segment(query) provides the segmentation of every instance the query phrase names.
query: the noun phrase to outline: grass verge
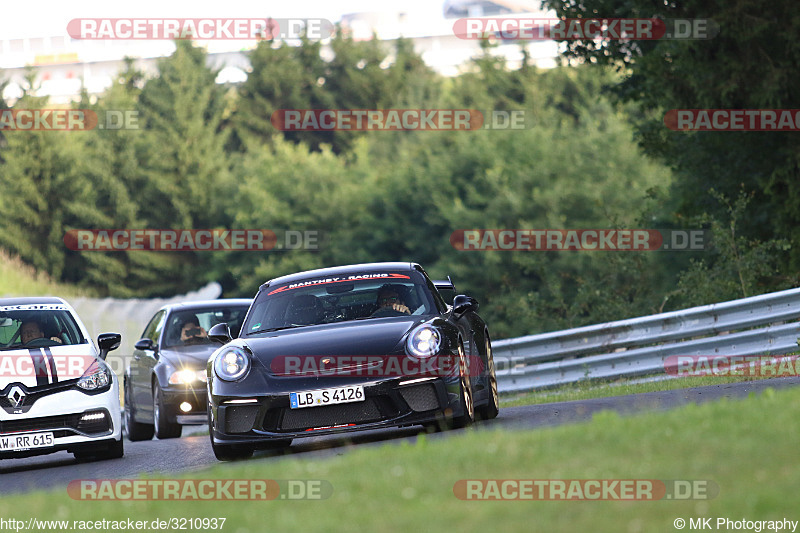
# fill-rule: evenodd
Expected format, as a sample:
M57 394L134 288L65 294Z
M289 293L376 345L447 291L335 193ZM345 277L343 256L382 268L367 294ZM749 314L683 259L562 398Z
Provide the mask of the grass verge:
M776 366L776 375L757 375L758 372L739 375L716 375L677 377L644 382L639 382L640 378L636 380L587 380L545 390L516 393L503 394L500 399L501 407L541 404L619 396L651 392L681 389L747 381L766 379L783 375L797 375L796 371L792 373L780 372ZM791 354L784 357L798 359L798 354ZM792 369L796 368L796 363L792 360Z
M0 503L0 517L23 519L31 517L71 520L167 519L173 517L226 517L224 531L238 533L268 531L363 531L367 532L448 531L589 531L628 532L674 531L673 522L676 518L688 519L702 517L760 520L799 519L795 497L800 477L796 439L800 431L797 407L800 402L800 388L775 392L772 388L743 400L693 404L675 410L622 417L604 411L586 423L527 431L473 430L441 438L419 437L416 441L376 446L361 446L329 459L290 457L220 465L186 476L191 478L296 479L327 480L333 487L332 497L323 500L221 501L72 501L65 489L4 497ZM453 485L460 479L623 479L708 480L718 485L719 493L714 499L679 501L462 501L454 496Z
M45 273L39 272L24 263L18 258L9 256L5 251L0 250L0 297L27 296L57 296L62 297L91 296L88 291L79 289L69 285L60 284L53 281Z

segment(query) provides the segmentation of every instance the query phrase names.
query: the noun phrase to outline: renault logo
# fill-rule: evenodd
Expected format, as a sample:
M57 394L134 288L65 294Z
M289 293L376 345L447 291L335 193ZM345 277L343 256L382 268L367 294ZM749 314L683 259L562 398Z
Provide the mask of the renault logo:
M10 391L7 396L12 407L19 407L24 403L25 394L18 386L14 386Z

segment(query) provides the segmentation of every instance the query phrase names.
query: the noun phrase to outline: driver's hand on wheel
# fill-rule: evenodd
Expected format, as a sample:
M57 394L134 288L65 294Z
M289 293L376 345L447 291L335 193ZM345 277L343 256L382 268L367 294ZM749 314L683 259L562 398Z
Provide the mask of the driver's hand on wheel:
M394 310L406 314L410 314L410 310L409 307L404 304L400 303L395 303L390 307Z

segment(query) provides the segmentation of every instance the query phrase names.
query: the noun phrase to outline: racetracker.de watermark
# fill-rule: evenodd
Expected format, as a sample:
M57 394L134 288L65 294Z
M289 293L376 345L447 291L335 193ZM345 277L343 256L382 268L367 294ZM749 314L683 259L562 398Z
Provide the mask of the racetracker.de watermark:
M174 230L142 229L106 229L98 230L72 229L65 233L64 242L68 249L76 251L257 251L284 250L319 250L321 234L318 230L223 229L194 230L192 229Z
M457 355L438 354L427 358L421 358L405 355L280 355L275 357L270 364L270 372L278 376L351 377L436 377L451 378L459 375L464 367L467 375L480 376L485 372L486 364L480 356L466 355L462 364ZM52 382L81 377L95 360L94 355L58 355L59 345L54 345L47 348L25 349L26 354L6 355L0 359L0 379L17 380L40 378ZM527 372L524 356L508 356L493 354L494 369L498 374L523 375ZM122 376L135 358L134 354L112 351L103 363L118 376ZM188 383L200 386L206 382L207 376L203 370L182 376Z
M75 500L109 501L114 500L165 500L169 501L218 500L320 500L329 498L333 493L333 485L328 480L314 480L232 479L78 479L70 482L67 487L68 495Z
M462 500L524 500L547 501L610 500L635 501L678 500L707 500L715 498L719 493L719 487L714 481L706 480L612 479L463 479L456 482L453 487L454 496Z
M454 231L450 237L450 243L456 249L462 251L705 251L710 245L711 231L701 229L693 230L616 229L463 229Z
M730 376L765 377L777 377L800 376L800 356L772 356L756 355L736 356L714 355L703 356L678 355L667 357L663 363L667 374L680 377L709 376L725 377Z
M284 40L305 38L314 40L325 39L332 36L334 27L330 20L318 18L170 18L157 17L140 17L136 18L92 18L72 19L67 26L67 32L73 39L86 40L174 40L179 39L216 40L263 40L280 39Z
M279 355L274 357L270 364L270 372L277 376L311 376L319 378L348 376L369 377L456 377L462 372L466 375L479 376L484 373L487 364L478 356L467 356L462 360L455 354L437 354L427 357L417 357L409 355Z
M675 109L667 111L664 117L664 123L667 128L677 131L756 131L760 132L781 131L800 131L800 109Z
M54 346L44 347L20 348L29 353L21 354L4 354L0 361L0 380L6 383L35 378L39 384L40 379L47 383L55 382L82 377L96 360L94 355L86 354L60 354L58 349L53 354L53 347L61 347L54 340Z
M471 109L280 109L272 113L271 120L272 126L281 131L466 131L489 130L521 130L530 127L526 110L494 110L486 111Z
M684 40L711 39L719 35L719 26L711 19L669 19L647 18L558 18L494 17L475 17L455 20L453 31L456 37L467 40L494 39L528 41L563 40L671 40L675 39Z
M134 110L107 110L99 112L87 109L57 109L9 109L0 111L0 131L86 131L95 129L114 130L139 130L139 112Z

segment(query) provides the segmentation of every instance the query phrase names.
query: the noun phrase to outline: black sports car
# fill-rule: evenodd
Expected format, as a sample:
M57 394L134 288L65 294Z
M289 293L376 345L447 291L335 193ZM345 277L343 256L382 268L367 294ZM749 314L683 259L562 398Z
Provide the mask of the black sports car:
M449 306L438 290L455 291L451 281L432 282L420 265L412 263L376 263L320 269L277 278L261 285L237 339L223 323L210 329L209 338L223 344L207 362L210 437L215 456L222 461L249 457L256 448L278 448L288 446L294 438L338 432L413 425L465 427L478 416L488 419L498 415L498 393L488 328L476 312L479 304L467 295L457 295Z
M223 323L238 333L251 302L249 299L223 299L219 300L166 305L151 318L135 348L133 355L124 377L124 413L128 437L132 441L152 439L153 435L160 439L180 437L183 425L206 424L206 366L209 358L218 346L209 340L207 330L214 324Z

